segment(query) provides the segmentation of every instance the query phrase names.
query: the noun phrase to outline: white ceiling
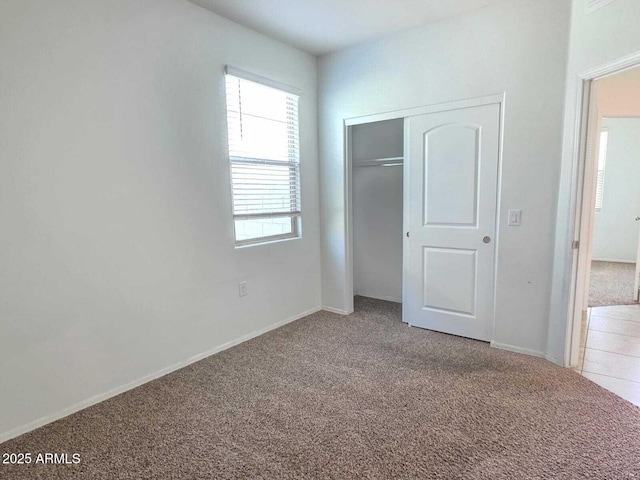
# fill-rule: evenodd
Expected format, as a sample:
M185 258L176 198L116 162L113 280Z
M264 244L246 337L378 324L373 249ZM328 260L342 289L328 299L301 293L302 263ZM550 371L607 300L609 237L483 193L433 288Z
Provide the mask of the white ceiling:
M502 0L189 0L233 21L316 55L326 53L402 30L434 22L479 8Z

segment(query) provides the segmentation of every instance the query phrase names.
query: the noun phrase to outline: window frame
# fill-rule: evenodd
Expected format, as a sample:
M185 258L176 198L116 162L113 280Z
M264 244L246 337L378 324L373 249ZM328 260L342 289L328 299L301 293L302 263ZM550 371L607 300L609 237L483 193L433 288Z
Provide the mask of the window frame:
M300 90L294 87L248 72L229 66L224 67L225 81L227 152L227 158L229 162L233 228L235 248L240 248L302 238L302 232L301 179L300 145L299 134L300 118L299 114L298 103L296 103L296 115L294 125L296 143L295 147L296 153L293 161L285 161L267 158L252 158L235 155L231 155L229 111L227 74L242 81L252 82L278 91L287 95L287 102L292 97L296 97L296 102L299 102ZM290 198L298 208L294 211L288 212L257 213L253 214L249 213L241 214L236 212L236 203L237 199L234 193L234 184L233 175L234 165L248 164L252 163L285 167L289 168L290 187L292 190ZM246 239L238 240L237 224L238 220L249 220L270 219L273 218L289 218L292 231L283 234L267 235Z

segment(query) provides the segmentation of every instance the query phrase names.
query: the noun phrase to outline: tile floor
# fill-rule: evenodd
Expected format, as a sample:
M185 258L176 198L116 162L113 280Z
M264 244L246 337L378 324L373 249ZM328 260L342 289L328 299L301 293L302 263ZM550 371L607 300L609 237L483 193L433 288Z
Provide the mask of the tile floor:
M625 306L595 307L589 309L583 323L583 339L585 347L581 352L581 363L578 368L580 374L640 407L640 305L623 305Z

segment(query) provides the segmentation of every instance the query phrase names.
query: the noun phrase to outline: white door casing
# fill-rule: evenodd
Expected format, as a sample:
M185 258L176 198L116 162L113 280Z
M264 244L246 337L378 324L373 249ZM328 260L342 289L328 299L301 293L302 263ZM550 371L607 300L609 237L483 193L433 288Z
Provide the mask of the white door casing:
M633 297L634 301L640 301L640 228L639 233L638 239L636 260L635 269L635 277L634 284ZM640 217L636 217L635 219L636 223L640 221Z
M411 325L438 331L486 341L491 340L493 323L496 215L500 142L500 103L485 105L414 116L406 118L405 187L404 197L406 212L403 279L403 320Z

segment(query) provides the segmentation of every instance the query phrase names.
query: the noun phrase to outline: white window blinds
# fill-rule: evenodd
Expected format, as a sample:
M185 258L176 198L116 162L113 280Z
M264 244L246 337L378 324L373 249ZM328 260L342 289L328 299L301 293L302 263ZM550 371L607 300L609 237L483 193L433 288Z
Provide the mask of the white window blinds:
M233 199L233 211L237 243L253 243L270 239L298 236L298 218L301 212L300 187L298 107L298 95L289 88L259 77L227 67L226 80L228 139Z
M598 165L596 183L596 189L595 210L600 212L603 206L605 172L608 144L608 129L602 129L600 136L598 158Z

